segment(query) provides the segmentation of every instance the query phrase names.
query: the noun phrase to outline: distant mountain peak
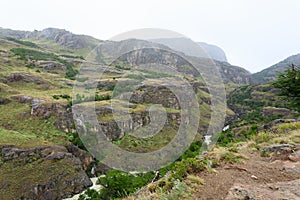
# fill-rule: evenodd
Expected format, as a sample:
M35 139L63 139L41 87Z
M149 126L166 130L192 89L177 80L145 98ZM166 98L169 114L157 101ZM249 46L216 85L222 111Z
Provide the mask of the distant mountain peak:
M188 38L180 37L176 38L161 38L148 40L150 41L162 44L167 46L177 51L183 52L185 54L190 56L201 57L209 58L220 61L227 62L227 59L225 53L221 48L214 45L208 44L203 42L199 42L197 43Z
M198 44L204 49L205 49L212 59L225 62L228 62L225 52L219 47L215 45L210 44L203 42L197 42L197 44Z

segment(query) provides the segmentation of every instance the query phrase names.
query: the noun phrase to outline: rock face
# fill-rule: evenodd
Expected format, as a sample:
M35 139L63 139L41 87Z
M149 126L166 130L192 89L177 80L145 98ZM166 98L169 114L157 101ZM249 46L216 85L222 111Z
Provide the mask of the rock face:
M219 70L224 81L226 83L232 82L238 84L251 84L252 82L251 73L248 71L240 67L231 65L229 63L225 62L221 62L215 61L216 65L221 69Z
M44 146L28 149L22 149L11 146L1 146L0 182L0 190L1 194L4 194L3 198L9 198L5 195L9 195L13 194L14 199L46 199L44 200L60 199L73 196L73 195L81 192L93 184L92 183L86 174L82 167L82 163L79 158L76 157L63 146ZM21 185L14 185L14 178L18 180L17 184ZM19 175L23 176L26 172L26 177L18 177ZM39 171L41 167L44 171ZM10 179L6 178L9 175Z
M93 158L88 152L81 149L80 149L74 145L72 144L67 145L66 147L68 151L69 152L76 157L79 158L82 163L83 169L86 170L87 170L88 166L95 160Z

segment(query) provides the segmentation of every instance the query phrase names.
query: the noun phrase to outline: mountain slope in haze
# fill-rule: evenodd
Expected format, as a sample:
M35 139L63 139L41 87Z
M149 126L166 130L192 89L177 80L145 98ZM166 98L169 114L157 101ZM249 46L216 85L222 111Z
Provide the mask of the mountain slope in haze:
M151 39L150 41L158 43L163 44L177 51L179 51L185 53L186 55L198 57L203 57L207 58L207 57L211 58L215 60L227 62L227 59L225 54L223 50L220 48L214 45L209 44L202 42L196 43L191 40L192 39L184 38L162 38L160 39ZM198 47L200 46L201 48Z
M278 77L276 76L280 73L283 73L286 69L290 67L291 64L300 65L300 54L296 54L296 55L291 56L280 62L274 65L259 72L253 74L252 77L253 81L258 84L263 83L265 83L273 81Z
M212 59L225 62L228 62L227 59L225 52L219 47L215 45L204 43L206 42L197 42L197 44L199 44L202 48L206 50L208 54Z

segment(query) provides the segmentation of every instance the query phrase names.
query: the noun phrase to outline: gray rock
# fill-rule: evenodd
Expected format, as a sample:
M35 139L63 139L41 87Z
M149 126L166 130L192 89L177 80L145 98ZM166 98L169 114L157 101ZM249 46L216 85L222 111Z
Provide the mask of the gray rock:
M10 99L4 98L0 98L0 105L4 105L9 103L12 101Z

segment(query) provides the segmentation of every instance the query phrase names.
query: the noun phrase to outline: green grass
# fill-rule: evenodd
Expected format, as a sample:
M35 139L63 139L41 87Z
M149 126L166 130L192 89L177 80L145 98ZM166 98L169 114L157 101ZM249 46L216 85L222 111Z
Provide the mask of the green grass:
M293 122L291 123L285 123L273 128L269 130L263 131L258 132L257 135L253 136L253 140L255 141L257 145L264 146L266 146L274 144L299 144L300 142L300 122Z
M10 142L8 141L14 142L11 144L20 145L27 145L26 140L23 141L23 139L30 138L39 143L43 144L48 142L58 144L68 144L69 136L65 133L59 130L53 125L56 118L52 117L46 120L36 117L30 115L31 110L28 104L21 104L14 101L10 103L5 105L0 105L0 113L2 113L2 117L0 119L0 125L2 128L2 134L3 138L2 142L5 141ZM7 130L14 131L12 136L9 132L3 131L4 129ZM8 135L4 137L7 133ZM15 139L15 141L12 140Z
M178 131L170 127L164 127L160 132L149 138L138 138L131 136L127 134L121 139L115 142L118 146L126 150L134 152L149 152L157 150L167 145L175 136L177 132Z
M24 132L21 133L16 131L9 130L3 129L5 128L0 128L0 136L1 140L0 141L0 145L14 145L21 148L29 148L39 146L48 145L53 144L49 142L41 139L42 138L37 138L37 136L33 134Z

